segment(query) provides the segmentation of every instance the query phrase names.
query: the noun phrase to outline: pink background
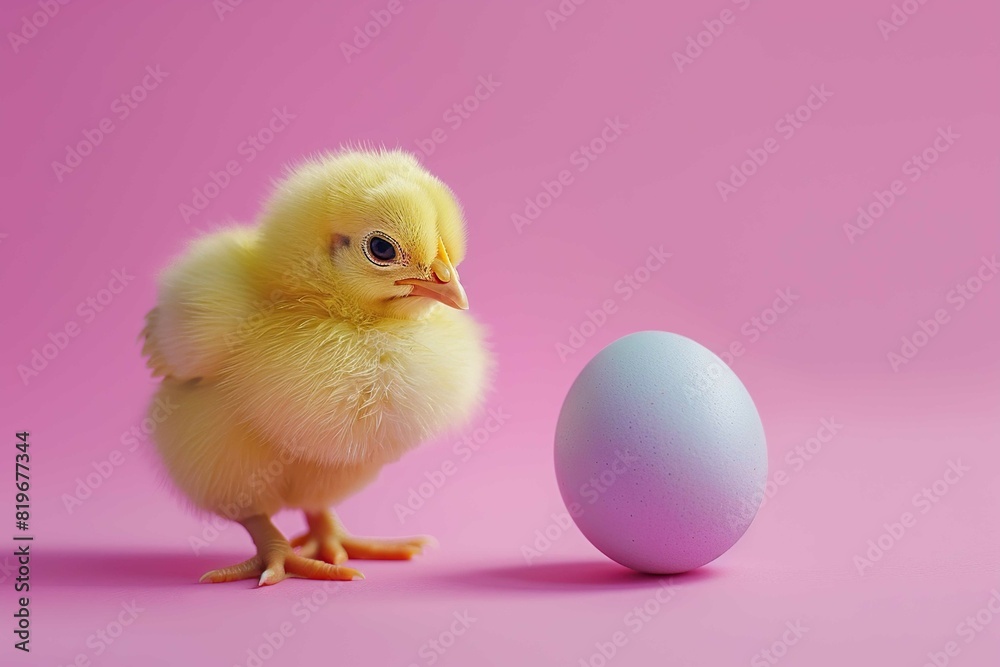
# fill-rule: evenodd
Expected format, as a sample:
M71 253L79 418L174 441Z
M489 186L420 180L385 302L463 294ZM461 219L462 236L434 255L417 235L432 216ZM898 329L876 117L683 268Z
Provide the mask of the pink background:
M7 199L0 248L6 312L2 351L4 429L32 431L32 654L11 649L12 574L2 567L3 664L142 664L245 665L267 633L295 629L265 664L431 665L426 642L448 632L457 611L477 619L434 664L602 665L597 646L625 632L614 665L772 664L759 652L774 648L786 665L920 665L954 641L952 665L994 665L1000 642L1000 620L969 635L958 625L984 608L1000 585L997 426L1000 279L989 281L959 310L954 290L998 252L998 8L994 1L929 2L884 40L877 23L893 13L891 2L587 2L553 29L546 15L558 2L401 1L402 10L348 64L340 46L388 3L243 3L220 19L210 1L175 3L80 2L64 6L29 40L4 54L4 186ZM307 154L358 140L412 149L439 127L447 137L424 162L460 194L472 238L462 271L475 315L489 325L501 370L487 405L510 416L473 457L463 462L451 446L486 420L417 450L340 509L346 525L361 534L434 533L443 547L414 563L361 563L369 579L337 589L302 623L300 600L326 590L306 580L253 591L251 583L196 586L200 573L249 556L250 542L239 528L227 528L197 555L188 544L207 524L182 510L144 446L128 452L120 437L140 421L153 386L135 339L154 297L154 276L189 237L223 220L253 220L274 176ZM721 352L737 341L744 347L732 365L757 402L768 436L772 480L783 479L742 541L714 564L679 578L668 603L651 602L661 583L611 564L571 527L529 566L521 553L563 508L552 473L552 434L561 399L581 366L609 341L641 328L676 331ZM853 245L842 228L898 178L906 191ZM51 165L107 116L115 129L60 183ZM458 469L402 526L393 507L450 458ZM779 149L725 202L715 184L771 137ZM520 234L510 219L566 168L574 181ZM894 371L886 357L941 308L948 319L912 360ZM178 210L232 159L241 170L189 225ZM555 348L609 298L616 311L565 363ZM117 449L124 460L70 515L61 499ZM614 287L660 245L673 256L630 299ZM71 322L80 331L27 385L17 370ZM680 72L673 56L727 8L733 21ZM949 127L960 137L914 182L903 165ZM854 560L908 511L916 520L861 576ZM268 124L275 107L296 116L250 163L238 146ZM112 102L141 82L149 65L169 74L122 120ZM807 101L812 85L833 93L789 138L774 123ZM500 85L455 129L443 115L489 76ZM598 137L608 117L629 126L581 173L578 149ZM942 477L951 460L970 468L935 504L915 505L913 496ZM791 462L827 417L843 426L804 466ZM86 306L122 267L135 278L91 319ZM144 609L110 646L88 636L115 623L124 602ZM3 31L20 31L39 5L10 1L0 13ZM785 288L799 298L762 333L753 323ZM655 611L636 633L625 615L648 602ZM794 645L780 644L788 622L809 629ZM282 514L279 525L297 533L302 519Z

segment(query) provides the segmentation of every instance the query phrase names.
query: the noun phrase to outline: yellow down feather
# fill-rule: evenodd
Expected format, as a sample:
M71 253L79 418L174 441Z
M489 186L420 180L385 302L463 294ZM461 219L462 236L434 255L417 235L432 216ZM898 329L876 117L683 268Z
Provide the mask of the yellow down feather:
M152 435L172 480L196 506L236 520L285 508L323 509L365 486L382 467L422 441L462 422L481 401L491 363L480 327L468 314L428 298L408 296L411 289L396 280L428 277L441 243L456 267L466 253L462 213L450 190L405 152L347 151L313 160L291 172L279 186L255 226L226 229L200 238L161 275L157 304L147 317L143 350L154 373L163 378L155 399L176 407ZM401 254L392 266L378 266L367 256L363 243L374 231L395 241Z

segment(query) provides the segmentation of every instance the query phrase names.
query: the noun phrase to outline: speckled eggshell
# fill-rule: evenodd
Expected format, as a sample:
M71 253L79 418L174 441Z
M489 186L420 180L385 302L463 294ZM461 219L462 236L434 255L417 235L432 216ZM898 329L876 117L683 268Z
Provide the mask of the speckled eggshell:
M692 340L673 333L646 331L625 336L603 349L585 366L567 395L558 420L555 443L555 469L561 494L578 527L594 546L616 562L644 573L682 573L709 563L732 547L748 528L760 504L767 471L766 443L762 423L749 393L728 366L711 351Z

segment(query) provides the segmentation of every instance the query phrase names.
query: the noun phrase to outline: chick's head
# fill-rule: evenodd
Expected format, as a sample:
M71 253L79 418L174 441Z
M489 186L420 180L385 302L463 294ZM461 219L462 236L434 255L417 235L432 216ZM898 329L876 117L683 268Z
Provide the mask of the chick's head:
M313 304L352 318L422 318L440 306L466 309L469 305L456 268L465 255L465 237L461 211L449 187L421 167L414 157L402 151L346 151L310 162L292 171L267 205L260 236L263 272L282 293L301 303Z

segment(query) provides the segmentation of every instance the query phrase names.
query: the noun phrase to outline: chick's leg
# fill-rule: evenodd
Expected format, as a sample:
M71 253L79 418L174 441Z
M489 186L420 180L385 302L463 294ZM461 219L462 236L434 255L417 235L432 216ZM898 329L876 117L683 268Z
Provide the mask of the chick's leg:
M408 560L422 552L425 546L434 544L434 539L427 536L419 536L391 539L384 539L359 537L348 534L334 514L329 511L322 511L317 513L305 512L307 523L309 528L308 532L292 540L291 545L295 547L301 547L299 554L311 558L317 558L327 563L339 565L348 559Z
M289 543L267 516L259 515L251 517L240 522L248 531L257 549L257 556L232 566L208 572L201 578L201 582L219 583L260 577L257 585L262 586L277 583L291 574L310 579L333 580L345 580L364 579L363 575L357 570L317 560L295 553Z

